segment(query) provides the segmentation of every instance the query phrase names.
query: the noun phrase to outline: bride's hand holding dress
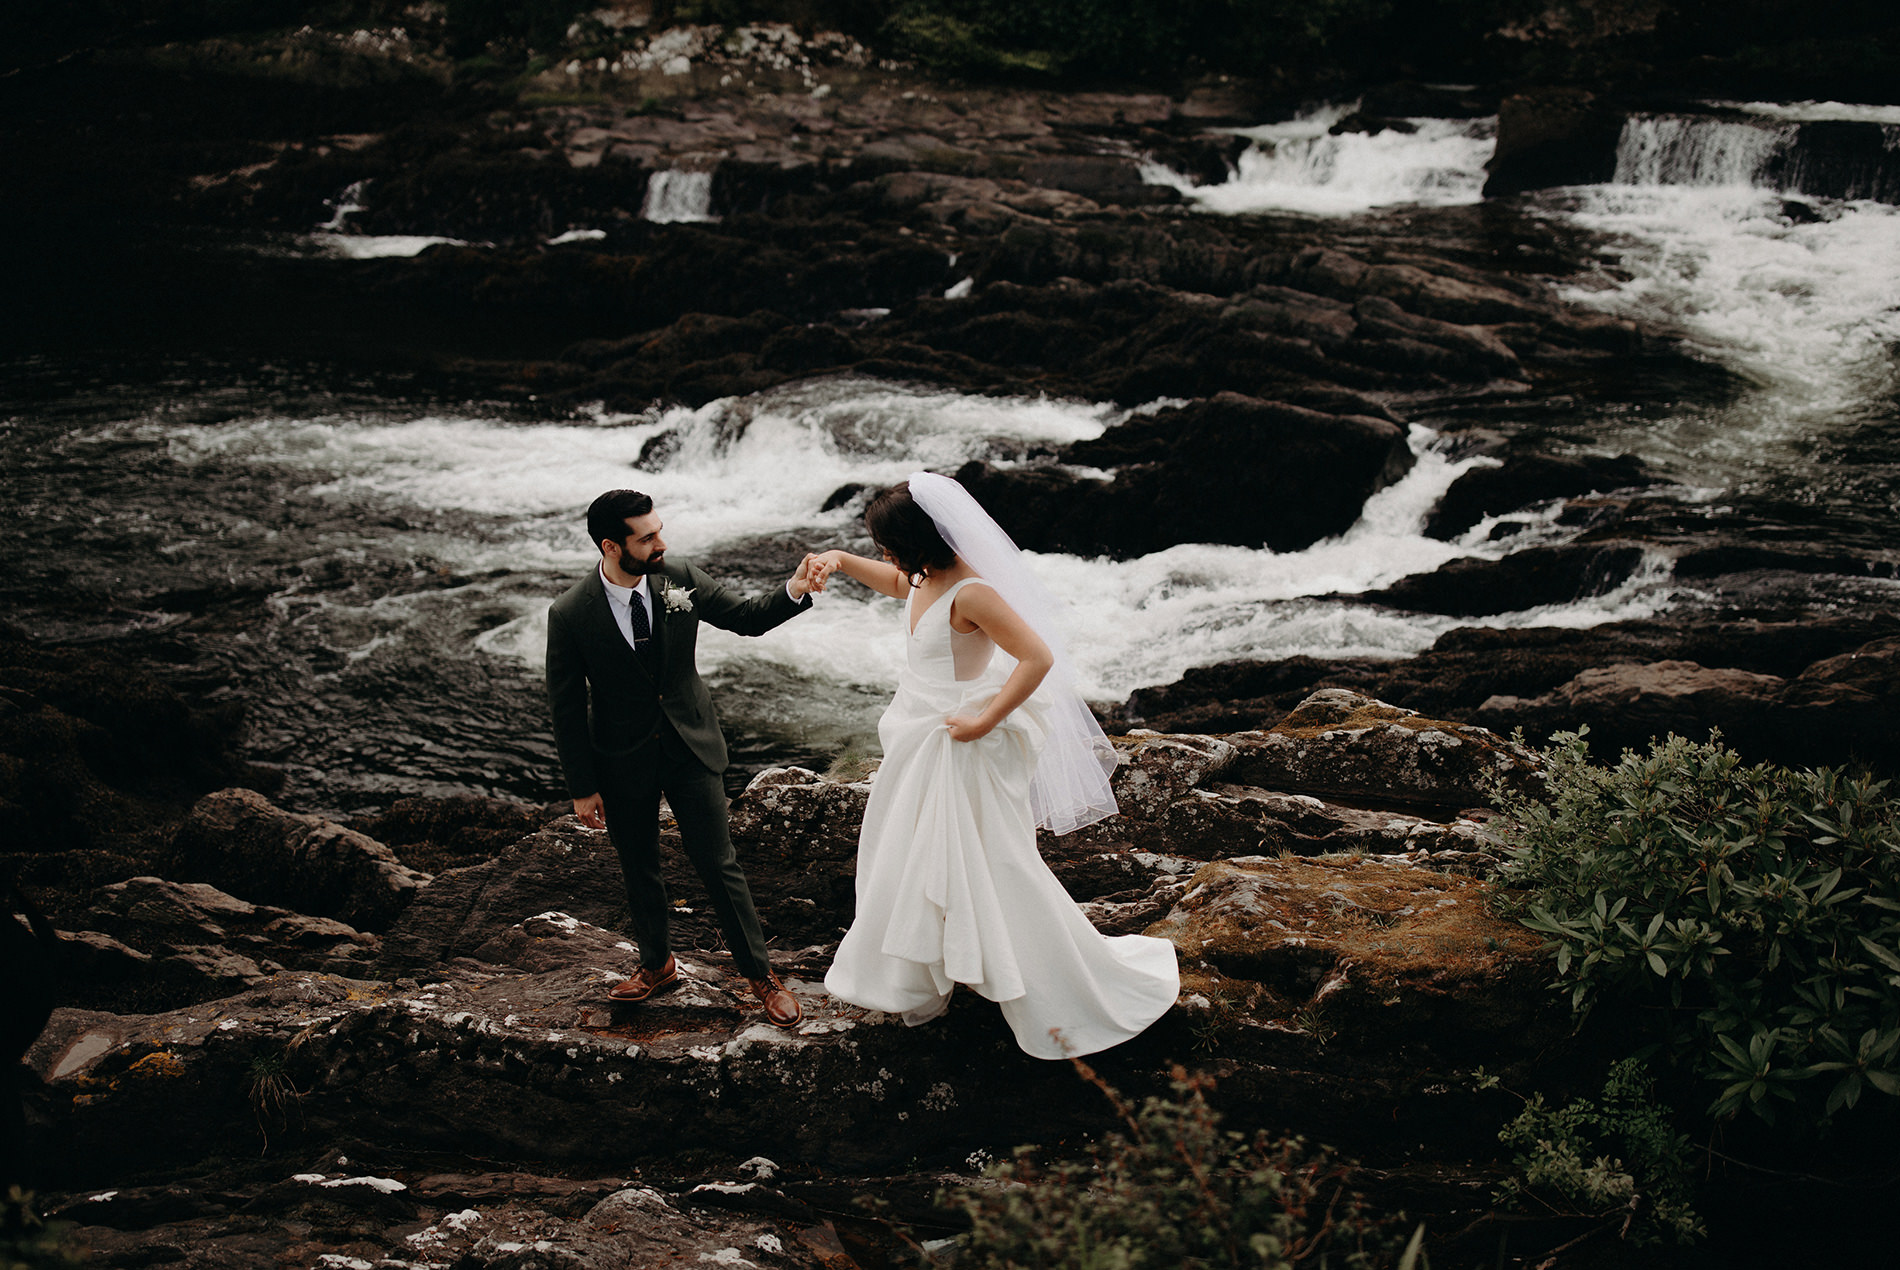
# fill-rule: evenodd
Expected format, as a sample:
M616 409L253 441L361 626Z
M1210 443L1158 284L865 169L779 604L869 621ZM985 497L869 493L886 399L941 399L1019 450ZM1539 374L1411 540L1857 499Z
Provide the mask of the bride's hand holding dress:
M818 563L906 601L905 665L895 695L878 724L885 757L872 783L860 836L854 921L839 947L825 985L839 999L922 1023L943 1013L958 982L998 1004L1022 1049L1041 1058L1090 1054L1139 1034L1172 1006L1180 988L1174 950L1168 941L1135 935L1106 938L1093 928L1041 859L1036 842L1038 820L1060 833L1114 812L1105 774L1113 753L1065 676L1050 673L1060 660L1040 631L959 554L920 575L845 553L824 553ZM929 492L975 502L948 478L919 474ZM1013 556L1015 548L978 507L975 512Z

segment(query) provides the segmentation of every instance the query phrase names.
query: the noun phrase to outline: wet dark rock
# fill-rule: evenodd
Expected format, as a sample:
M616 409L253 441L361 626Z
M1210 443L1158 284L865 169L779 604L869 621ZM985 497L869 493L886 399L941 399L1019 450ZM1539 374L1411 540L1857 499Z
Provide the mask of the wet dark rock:
M1562 185L1602 183L1614 176L1617 148L1626 114L1606 104L1588 91L1575 88L1547 88L1505 97L1499 108L1498 139L1484 190L1486 197L1502 197L1530 190Z
M1527 509L1549 501L1610 492L1656 483L1657 478L1632 456L1624 455L1613 458L1552 456L1506 453L1500 466L1475 468L1458 477L1428 517L1424 531L1433 538L1454 539L1486 517Z
M208 883L259 904L295 905L300 911L337 919L361 930L385 931L431 877L402 864L388 848L370 838L319 817L284 812L253 791L233 789L206 796L172 835L170 875Z
M1441 722L1342 689L1317 691L1267 731L1235 734L1226 738L1238 752L1226 775L1233 783L1415 809L1442 810L1486 806L1501 787L1533 793L1542 782L1538 762L1526 749L1482 728Z
M283 908L251 904L202 883L178 883L155 877L140 877L103 887L94 894L88 917L94 929L63 936L75 965L91 972L74 974L75 1002L95 1008L150 1008L209 1000L235 992L287 967L347 975L364 973L375 961L380 941L339 921Z
M1777 188L1823 198L1872 200L1900 204L1900 168L1886 128L1879 123L1836 120L1800 124L1796 140L1771 158L1767 175Z
M1083 196L1098 204L1138 204L1177 201L1178 196L1171 188L1148 185L1142 178L1137 160L1127 157L1103 155L1062 155L1030 159L1020 169L1020 179L1029 185L1057 189Z
M1463 617L1480 617L1563 603L1608 593L1634 575L1646 559L1644 548L1631 544L1609 542L1526 548L1493 561L1471 556L1453 560L1431 573L1408 576L1380 591L1366 593L1366 599L1400 608Z
M1408 119L1384 117L1359 110L1342 118L1329 129L1330 135L1361 134L1376 134L1389 131L1408 135L1417 132L1417 125Z
M1077 443L1062 452L1066 462L1117 469L1109 483L1056 469L1001 469L969 463L955 475L978 499L999 512L999 521L1025 548L1120 556L1142 555L1181 542L1225 542L1291 552L1343 531L1356 520L1365 497L1402 476L1413 460L1400 428L1380 418L1336 415L1225 392L1208 401L1131 420L1093 442Z
M1849 555L1822 549L1803 550L1796 547L1733 541L1690 547L1675 558L1674 573L1680 577L1706 578L1774 571L1808 574L1837 574L1849 577L1888 578L1900 576L1900 563L1873 554Z
M1467 718L1503 735L1522 725L1532 741L1542 743L1552 731L1590 723L1602 757L1613 757L1623 744L1647 745L1642 727L1701 739L1713 721L1709 703L1720 700L1725 739L1753 761L1773 760L1802 767L1865 761L1886 773L1900 771L1891 722L1894 698L1885 667L1900 626L1890 615L1832 616L1777 622L1620 622L1583 630L1459 628L1441 637L1431 649L1407 661L1288 659L1271 662L1240 661L1195 669L1174 684L1141 690L1131 697L1121 726L1179 727L1191 719L1221 732L1276 723L1317 688L1342 687L1438 718ZM1590 672L1621 664L1639 668L1666 662L1692 662L1698 668L1744 672L1763 679L1753 697L1740 686L1758 681L1728 676L1719 698L1697 690L1696 676L1677 679L1641 698L1640 725L1623 722L1623 708L1611 702L1589 716L1561 710L1560 691ZM1838 702L1843 708L1831 729L1820 701ZM1625 685L1632 701L1641 689L1633 680Z
M412 796L401 798L379 812L347 821L345 826L389 847L406 865L431 874L496 855L541 826L571 810L566 804L539 806L473 795L442 797Z
M791 1034L766 1026L727 957L682 920L680 989L641 1006L615 1006L602 995L632 961L632 946L612 927L620 880L605 839L565 818L543 828L492 860L430 881L385 938L384 975L414 971L427 982L278 968L341 933L356 964L370 941L320 919L277 913L200 886L143 879L101 894L102 930L78 939L93 962L147 978L198 957L201 988L223 982L225 994L150 1017L64 1009L33 1052L52 1171L68 1185L100 1185L153 1155L192 1160L254 1132L290 1144L343 1140L588 1167L640 1153L667 1157L744 1140L748 1150L851 1168L1077 1130L1103 1113L1066 1067L1024 1058L987 1002L961 998L922 1048L900 1021L841 1006L819 991L827 947L773 953L808 1014ZM1544 1016L1516 978L1542 970L1516 946L1533 940L1487 914L1460 873L1483 870L1488 848L1481 823L1425 810L1459 802L1470 774L1443 780L1452 750L1481 768L1511 751L1471 744L1480 734L1336 693L1309 700L1291 736L1314 765L1352 767L1327 747L1394 764L1372 783L1412 791L1413 811L1369 811L1286 790L1297 762L1267 760L1279 738L1127 737L1115 780L1124 815L1044 844L1053 868L1103 929L1129 932L1172 921L1192 988L1174 1015L1096 1064L1127 1091L1156 1087L1183 1046L1216 1044L1233 1073L1233 1106L1347 1141L1380 1141L1458 1116L1452 1097L1417 1074L1484 1045L1495 1068L1531 1061ZM836 932L850 917L856 832L868 786L793 768L762 773L735 803L732 821L770 932L798 909ZM247 1197L247 1212L288 1213L337 1237L356 1220L438 1217L454 1186L421 1197L375 1184L333 1196L363 1174L329 1161ZM1315 923L1344 903L1402 928L1392 945L1347 931L1325 944ZM807 1218L796 1198L766 1196L736 1206L751 1219ZM232 1096L263 1071L282 1073L275 1104ZM1404 913L1429 916L1434 967L1420 959ZM1235 898L1219 866L1274 894L1269 906ZM210 1213L181 1200L174 1222ZM478 1204L508 1203L490 1187Z
M626 924L626 899L618 860L603 832L585 829L571 817L556 821L512 845L494 859L443 873L421 891L384 938L385 973L422 971L474 954L476 950L530 916L558 910L599 927L618 929Z
M1900 714L1899 640L1889 638L1815 663L1795 679L1680 660L1615 664L1581 670L1574 678L1535 698L1495 697L1482 704L1472 716L1493 726L1521 726L1536 736L1588 726L1593 750L1607 759L1627 748L1645 749L1650 738L1673 733L1696 741L1719 729L1724 742L1755 758L1805 766L1873 763L1882 770L1892 770L1897 751L1892 737Z
M270 787L269 774L250 767L236 752L235 740L240 721L236 711L201 710L125 656L112 656L108 670L101 664L104 653L43 647L0 632L0 836L8 853L100 848L136 851L143 835L173 819L199 793L237 782Z

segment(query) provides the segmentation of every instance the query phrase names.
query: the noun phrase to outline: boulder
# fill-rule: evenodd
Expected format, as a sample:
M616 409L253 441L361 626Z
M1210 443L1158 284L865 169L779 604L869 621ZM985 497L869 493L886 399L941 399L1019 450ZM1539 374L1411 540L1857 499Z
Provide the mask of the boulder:
M1540 938L1491 912L1489 887L1478 880L1430 872L1375 857L1319 861L1251 857L1209 863L1195 873L1185 894L1153 932L1171 938L1182 951L1182 1009L1224 1035L1232 1051L1289 1066L1294 1055L1314 1063L1322 1052L1350 1051L1358 1061L1393 1059L1416 1064L1418 1073L1464 1064L1522 1063L1540 1046L1558 1041L1568 1026L1562 1010L1553 1008Z
M1649 555L1641 545L1618 542L1582 542L1558 546L1528 547L1497 559L1466 557L1452 560L1429 573L1409 575L1381 590L1363 593L1367 600L1403 609L1461 617L1481 617L1573 602L1613 591L1641 570Z
M170 875L181 879L206 882L257 904L276 905L313 915L332 917L360 930L386 930L430 877L401 863L388 848L368 837L320 817L284 812L253 791L229 788L201 799L172 835Z
M273 783L267 772L250 768L234 753L233 742L240 720L236 711L200 709L124 655L114 652L110 673L101 673L99 657L78 650L43 648L0 626L0 835L13 853L120 847L168 822L201 793L243 780L267 788Z
M1440 809L1487 806L1500 788L1533 789L1540 778L1541 767L1533 753L1483 728L1435 720L1340 688L1317 691L1270 730L1228 736L1238 753L1224 775L1232 783L1339 798L1372 805Z
M618 859L605 832L586 828L570 815L513 844L494 859L441 874L420 892L384 937L382 964L385 973L422 972L468 956L535 914L559 910L598 928L623 929L627 914L624 885Z
M445 797L408 796L400 798L379 812L347 821L346 826L388 847L406 864L431 874L491 857L571 809L565 803L542 806L471 795Z
M1500 104L1497 145L1488 166L1485 197L1494 198L1552 186L1594 184L1609 181L1615 172L1617 150L1625 115L1583 89L1556 87L1506 97Z
M534 914L487 946L502 964L457 963L423 986L285 971L220 1001L143 1017L60 1010L28 1058L43 1084L36 1111L51 1172L66 1186L108 1183L149 1158L196 1159L259 1133L288 1141L349 1139L385 1147L547 1161L578 1168L744 1146L746 1151L850 1168L1060 1137L1100 1120L1104 1109L1066 1067L1023 1056L990 1003L963 993L927 1034L827 998L818 987L826 956L785 957L780 966L807 1015L792 1032L767 1026L724 953L682 952L682 989L649 1003L623 1007L603 997L621 969L600 962L619 949L613 936L561 913ZM1197 1047L1220 1055L1236 1111L1322 1132L1333 1142L1382 1141L1469 1114L1468 1098L1432 1075L1477 1053L1507 1071L1551 1038L1526 1023L1552 1002L1519 980L1541 976L1532 936L1486 913L1481 884L1393 859L1342 857L1329 862L1241 860L1156 882L1165 920L1154 931L1175 939L1192 992L1175 1014L1091 1063L1131 1095L1163 1086L1172 1061ZM285 1112L272 1121L239 1091L269 1072ZM1277 882L1244 891L1214 883L1231 871ZM1270 947L1255 948L1226 930L1277 932Z
M74 971L75 1002L92 1007L149 1010L210 1000L236 992L288 967L343 974L362 974L377 958L379 939L334 920L249 903L202 883L179 883L156 877L138 877L98 889L87 917L96 929L63 934Z
M1261 756L1277 744L1259 732L1219 737L1164 735L1139 729L1114 739L1121 762L1112 778L1119 814L1067 835L1040 834L1042 854L1073 897L1107 906L1091 912L1100 925L1126 926L1137 905L1150 905L1205 861L1252 854L1319 855L1349 853L1401 856L1422 867L1483 873L1494 865L1493 847L1480 822L1462 815L1446 819L1446 810L1483 804L1490 795L1472 787L1468 797L1446 792L1447 752L1463 747L1472 763L1482 763L1481 749L1502 747L1498 739L1454 724L1423 724L1388 734L1382 755L1370 744L1347 765L1354 773L1385 759L1411 780L1411 788L1394 789L1387 780L1373 792L1355 791L1354 799L1383 807L1379 811L1327 801L1296 789L1311 778L1284 764L1272 765ZM1309 726L1329 702L1352 705L1330 716L1348 725L1407 717L1407 713L1344 693L1313 697L1299 714ZM1528 756L1514 752L1512 762L1523 767L1503 779L1519 784L1531 778ZM1311 765L1320 770L1341 756L1329 750ZM1469 787L1481 784L1479 772L1463 777Z
M1729 667L1709 667L1684 659L1590 667L1548 692L1531 699L1501 696L1486 700L1473 717L1501 724L1508 720L1535 736L1588 726L1592 745L1601 760L1612 759L1624 749L1644 750L1650 739L1674 734L1698 741L1717 729L1725 742L1753 759L1808 766L1872 762L1886 771L1895 760L1894 721L1896 716L1893 667L1898 640L1882 640L1852 653L1820 661L1796 680Z
M1402 428L1384 419L1334 414L1223 392L1209 401L1156 413L1112 430L1098 441L1068 446L1063 459L1084 466L1118 466L1115 477L1107 482L1052 468L998 468L982 463L966 464L956 475L1024 548L1131 557L1184 542L1223 542L1291 552L1343 531L1357 521L1366 498L1403 475L1413 462Z
M1474 467L1455 480L1428 517L1425 530L1428 536L1444 540L1456 538L1485 518L1528 508L1540 503L1653 484L1657 480L1640 461L1629 455L1606 458L1591 456L1576 456L1507 455L1499 466Z

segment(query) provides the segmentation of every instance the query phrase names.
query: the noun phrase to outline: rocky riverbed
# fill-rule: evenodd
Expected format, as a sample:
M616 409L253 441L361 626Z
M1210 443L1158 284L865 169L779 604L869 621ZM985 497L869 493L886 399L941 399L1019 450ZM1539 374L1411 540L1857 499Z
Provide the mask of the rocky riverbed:
M764 1025L682 883L683 988L635 1008L607 1003L603 988L631 963L615 861L602 836L561 815L479 862L425 874L375 838L232 789L202 799L172 835L164 873L107 884L61 921L73 992L30 1053L33 1144L57 1205L117 1265L136 1247L175 1247L195 1265L322 1253L377 1263L516 1265L522 1243L581 1266L732 1247L757 1263L819 1265L840 1240L891 1238L849 1203L860 1192L898 1197L902 1214L944 1234L954 1225L927 1205L932 1187L973 1177L972 1161L1097 1131L1107 1109L1068 1066L1021 1056L993 1009L971 996L922 1030L829 1000L819 982L851 907L851 865L867 781L774 768L734 802L734 825L779 962L808 1016L791 1034ZM1476 1066L1524 1076L1567 1048L1567 1019L1546 992L1538 938L1491 913L1483 877L1494 849L1476 805L1484 789L1536 781L1534 757L1490 734L1334 691L1316 693L1274 730L1217 737L1140 733L1121 740L1120 817L1044 846L1056 872L1101 930L1165 935L1183 959L1182 1002L1150 1032L1096 1062L1128 1094L1162 1091L1175 1063L1218 1072L1220 1104L1237 1123L1285 1125L1379 1160L1367 1181L1394 1196L1436 1195L1447 1231L1476 1219L1497 1106L1460 1076ZM1337 784L1342 772L1381 784L1385 806L1367 811L1305 791Z

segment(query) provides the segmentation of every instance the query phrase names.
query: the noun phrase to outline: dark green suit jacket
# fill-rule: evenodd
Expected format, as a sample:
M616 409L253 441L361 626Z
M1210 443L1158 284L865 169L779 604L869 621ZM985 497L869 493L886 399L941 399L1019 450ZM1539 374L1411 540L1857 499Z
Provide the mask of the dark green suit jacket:
M761 635L810 606L809 596L794 602L781 585L764 595L742 600L690 563L670 558L649 580L654 602L654 650L649 664L635 654L614 619L597 566L551 605L548 618L547 681L556 744L570 796L579 800L600 790L598 759L602 754L625 754L657 741L663 716L695 756L715 773L728 766L727 748L710 697L695 667L697 628L701 620L742 635Z

